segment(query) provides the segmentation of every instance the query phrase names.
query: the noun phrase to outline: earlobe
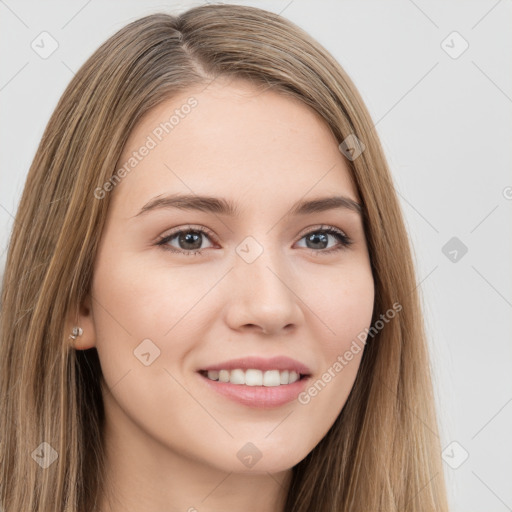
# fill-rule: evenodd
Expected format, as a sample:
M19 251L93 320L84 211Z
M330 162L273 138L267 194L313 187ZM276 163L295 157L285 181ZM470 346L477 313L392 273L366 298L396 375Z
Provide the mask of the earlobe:
M80 305L78 318L74 321L70 321L71 328L70 328L68 340L71 346L77 350L85 350L95 347L96 341L95 328L93 319L90 295L87 296Z

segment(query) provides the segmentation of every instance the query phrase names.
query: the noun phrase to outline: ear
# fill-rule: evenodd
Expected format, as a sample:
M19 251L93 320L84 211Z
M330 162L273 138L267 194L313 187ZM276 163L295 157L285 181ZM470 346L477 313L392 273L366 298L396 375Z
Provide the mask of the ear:
M96 346L96 338L95 327L92 310L90 293L88 294L80 305L78 318L72 319L69 320L68 325L70 325L69 332L71 336L73 327L80 327L82 330L82 334L74 339L70 338L69 343L77 350L85 350Z

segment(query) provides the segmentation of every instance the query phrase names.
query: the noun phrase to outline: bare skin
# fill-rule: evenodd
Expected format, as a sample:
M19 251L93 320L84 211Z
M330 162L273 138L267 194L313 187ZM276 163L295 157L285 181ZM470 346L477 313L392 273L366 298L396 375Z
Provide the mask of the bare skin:
M135 167L114 189L106 225L97 254L91 293L82 306L79 322L84 334L77 340L76 349L97 348L106 385L104 389L108 494L101 501L99 512L283 511L293 466L308 455L329 430L345 404L359 367L362 350L306 405L296 399L277 407L263 409L239 403L214 392L197 370L213 364L245 356L288 356L309 366L312 384L346 351L359 333L370 325L374 299L374 284L361 216L348 207L294 216L287 215L296 202L341 195L359 202L345 159L325 122L306 105L275 92L258 90L245 81L216 79L208 88L200 87L183 92L152 110L133 130L118 165L127 161L159 124L193 96L198 103ZM137 215L143 206L154 198L177 193L223 197L237 204L238 216L173 208L159 208ZM249 468L237 455L251 442L262 456ZM172 238L163 245L157 245L158 240L181 229L195 234L200 227L208 232L194 239ZM333 226L353 242L346 248L337 237L319 229ZM246 254L262 253L249 264L236 249L246 247ZM148 365L133 353L148 338L144 357Z

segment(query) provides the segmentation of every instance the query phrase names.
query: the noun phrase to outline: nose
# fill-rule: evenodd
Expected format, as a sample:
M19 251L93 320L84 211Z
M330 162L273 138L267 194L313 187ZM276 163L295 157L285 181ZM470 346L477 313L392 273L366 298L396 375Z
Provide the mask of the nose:
M283 254L265 249L261 255L250 264L242 258L237 257L235 261L235 267L231 273L233 292L230 298L226 321L233 330L253 330L269 335L284 334L291 331L299 325L302 317L300 304L302 303L294 288L293 283L297 281L292 269L287 265Z

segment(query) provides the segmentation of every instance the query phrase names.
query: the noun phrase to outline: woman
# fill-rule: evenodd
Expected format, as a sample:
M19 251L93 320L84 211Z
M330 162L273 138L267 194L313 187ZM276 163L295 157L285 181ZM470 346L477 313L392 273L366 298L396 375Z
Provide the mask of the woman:
M447 507L427 348L408 239L387 164L367 110L350 79L329 53L299 28L278 15L255 8L230 5L206 5L178 15L154 14L134 21L107 40L79 70L64 93L46 129L28 176L11 238L2 293L1 342L1 504L3 511L239 510L294 511L447 511Z

